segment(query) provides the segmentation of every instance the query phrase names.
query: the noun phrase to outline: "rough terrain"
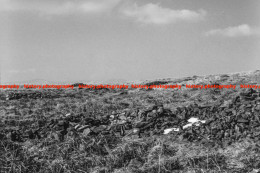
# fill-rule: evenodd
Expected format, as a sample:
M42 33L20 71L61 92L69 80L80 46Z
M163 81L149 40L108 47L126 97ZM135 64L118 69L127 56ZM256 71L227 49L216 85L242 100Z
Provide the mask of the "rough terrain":
M90 89L52 89L38 90L34 89L10 90L1 90L0 99L0 172L68 172L107 173L105 172L121 173L170 172L258 172L260 168L260 89L240 89L239 84L260 84L260 71L255 71L248 73L239 73L220 75L198 76L176 79L166 79L141 82L146 85L175 84L181 85L192 84L230 84L237 85L237 89L187 89L183 87L179 89ZM193 119L197 123L190 123Z

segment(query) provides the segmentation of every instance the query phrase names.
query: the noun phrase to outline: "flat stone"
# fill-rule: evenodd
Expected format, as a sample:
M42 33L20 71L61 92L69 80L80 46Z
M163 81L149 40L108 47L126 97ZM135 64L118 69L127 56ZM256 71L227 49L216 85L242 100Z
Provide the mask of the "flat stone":
M102 131L107 129L107 126L103 125L101 125L93 129L93 132L98 133L102 132Z
M91 131L89 128L87 128L83 131L82 135L85 137L88 136Z

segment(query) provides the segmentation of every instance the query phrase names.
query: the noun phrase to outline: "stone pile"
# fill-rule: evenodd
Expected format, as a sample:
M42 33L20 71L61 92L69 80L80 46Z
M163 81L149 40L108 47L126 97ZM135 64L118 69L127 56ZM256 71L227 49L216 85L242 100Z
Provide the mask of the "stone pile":
M179 126L181 130L177 133L182 139L186 139L190 141L205 141L203 142L212 141L221 145L225 144L229 144L233 142L247 138L258 141L260 138L260 110L259 93L254 90L250 89L245 92L241 93L236 97L227 105L214 105L209 107L205 107L196 106L189 110L190 106L182 108L177 109L175 115L179 116L179 119L187 119L191 117L197 117L202 120L206 120L206 122L198 126L194 125L189 128L182 129L183 122L177 122L182 125Z
M127 136L136 135L140 137L155 135L160 135L167 134L172 135L182 140L187 140L193 142L213 142L220 145L228 145L234 142L247 138L256 141L260 139L260 101L259 93L254 90L250 89L240 93L225 103L210 105L204 105L192 104L182 107L178 107L173 111L164 108L164 106L159 104L151 106L146 109L136 110L125 110L121 112L113 112L107 115L98 115L95 117L86 117L83 113L75 115L71 114L68 114L63 117L50 120L39 120L37 125L33 128L29 130L11 130L9 135L12 141L21 141L26 140L26 138L33 139L37 138L39 139L48 136L48 134L55 133L58 140L63 141L68 135L77 136L81 135L85 136L93 136L101 134L105 134ZM201 120L196 123L189 123L193 120Z
M17 93L11 92L6 95L6 100L15 100L25 98L35 99L39 98L43 98L41 93L40 92L30 93Z
M15 92L8 92L10 93L6 94L4 100L11 100L26 99L37 99L50 98L54 98L58 97L57 95L53 95L46 92L47 93L37 92L30 92L32 93L24 92L17 93Z

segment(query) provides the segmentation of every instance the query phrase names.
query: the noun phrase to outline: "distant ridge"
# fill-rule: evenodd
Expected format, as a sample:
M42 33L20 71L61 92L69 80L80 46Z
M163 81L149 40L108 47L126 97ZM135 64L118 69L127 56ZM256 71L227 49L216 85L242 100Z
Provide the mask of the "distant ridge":
M101 84L139 84L144 82L161 81L165 81L182 80L192 78L203 79L207 79L211 77L219 77L225 75L227 75L231 77L237 75L241 77L255 77L259 78L259 83L260 81L260 70L253 70L251 71L236 72L230 73L219 74L201 75L197 76L197 75L192 76L176 77L178 78L173 77L159 78L155 79L137 80L131 80L133 81L122 79L116 79L100 80L86 81L88 80L66 81L50 81L42 79L37 79L25 81L10 82L2 83L2 85L9 85L13 84L20 85L26 84L39 85L43 85L47 84L51 85L52 84L57 85L78 84L76 83L89 84L96 84L94 85Z

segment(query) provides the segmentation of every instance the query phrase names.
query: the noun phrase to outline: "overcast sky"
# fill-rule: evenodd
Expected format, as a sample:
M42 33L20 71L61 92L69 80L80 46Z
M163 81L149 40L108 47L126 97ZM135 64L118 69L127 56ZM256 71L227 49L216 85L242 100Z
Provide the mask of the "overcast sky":
M0 41L1 73L2 83L12 81L23 81L35 79L43 79L51 81L94 80L123 79L130 80L164 78L199 75L226 73L260 69L260 0L254 0L0 0Z

